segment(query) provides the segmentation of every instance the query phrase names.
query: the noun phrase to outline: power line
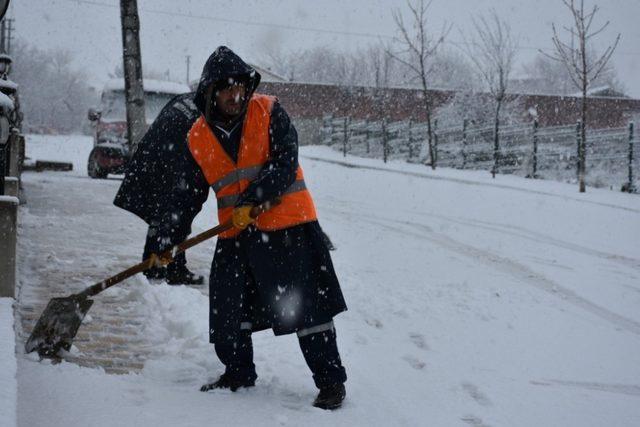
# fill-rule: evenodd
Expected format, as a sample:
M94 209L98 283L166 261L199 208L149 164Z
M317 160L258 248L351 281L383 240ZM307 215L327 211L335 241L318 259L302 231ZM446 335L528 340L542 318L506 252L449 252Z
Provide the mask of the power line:
M138 8L142 12L171 16L177 16L195 19L262 27L267 27L306 32L352 36L369 38L393 40L399 40L396 36L363 32L359 32L335 30L329 30L320 28L308 27L302 27L290 25L268 23L231 19L205 15L194 15L189 13L177 12L173 12L157 9ZM68 2L79 4L85 4L119 9L119 5L115 5L91 0L65 0ZM517 50L547 51L552 49L528 45L518 45ZM448 41L446 40L442 43L458 47L461 45L478 45L476 43ZM614 54L633 56L640 56L640 52L633 52L616 50Z
M294 26L290 25L266 23L251 21L238 20L204 15L194 15L189 13L173 12L163 10L155 9L140 8L139 10L145 12L173 16L178 16L196 19L247 25L252 26L271 27L299 31L318 33L336 34L357 36L375 38L394 38L393 36L362 32L355 32L335 30L328 30L319 28ZM119 8L119 6L111 4L88 0L65 0L74 3L79 3L114 8Z

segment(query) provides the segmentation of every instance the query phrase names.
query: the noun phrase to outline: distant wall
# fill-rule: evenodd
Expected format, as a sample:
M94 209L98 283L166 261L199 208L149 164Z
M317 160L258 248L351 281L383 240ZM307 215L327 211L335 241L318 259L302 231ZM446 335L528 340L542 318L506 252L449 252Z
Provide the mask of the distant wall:
M625 126L627 122L640 113L640 99L616 98L592 97L587 100L587 123L594 128L608 128ZM549 126L573 124L579 120L581 115L581 99L576 97L535 95L524 95L520 97L526 110L534 106L538 113L540 126Z
M284 107L294 119L297 126L303 125L306 129L300 133L306 140L313 141L319 133L319 125L314 121L322 118L326 114L337 116L349 116L356 119L367 119L376 120L386 117L392 121L411 119L417 121L426 121L426 115L421 103L423 94L417 89L383 89L385 110L374 102L374 88L356 86L352 87L320 84L285 83L267 82L261 84L259 91L277 96ZM536 109L540 126L549 126L573 124L580 118L580 98L567 96L531 95L518 95L523 107L523 118L529 118L528 111L532 108ZM640 99L592 97L588 99L588 109L587 113L589 125L596 128L619 127L624 125L635 116L640 116ZM429 92L435 109L444 104L456 93L451 91L433 90ZM485 93L477 96L487 96Z

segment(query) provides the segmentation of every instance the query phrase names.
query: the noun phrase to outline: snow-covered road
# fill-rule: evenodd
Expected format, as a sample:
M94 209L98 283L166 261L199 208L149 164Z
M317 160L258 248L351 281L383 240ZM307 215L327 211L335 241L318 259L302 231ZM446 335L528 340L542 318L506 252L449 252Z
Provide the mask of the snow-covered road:
M484 172L427 169L423 166L348 158L349 167L340 164L345 159L324 147L307 147L300 150L307 183L315 197L321 223L339 249L332 254L350 310L336 318L339 344L349 377L347 402L340 411L329 413L310 407L315 391L294 337L275 337L269 332L256 334L254 340L259 379L256 388L236 393L200 393L197 386L222 372L207 339L207 289L151 285L136 277L96 298L95 317L83 326L95 332L85 355L79 342L75 360L90 356L100 344L101 312L118 312L137 341L138 373L117 376L65 362L54 366L18 355L18 422L19 426L185 425L490 425L495 426L640 425L640 197L598 189L579 195L575 186L499 175L494 181ZM26 305L49 282L65 283L70 293L138 260L145 231L144 223L110 205L119 180L93 181L84 176L84 163L91 141L83 137L29 139L33 157L74 161L77 169L69 173L26 173L24 179L28 204L21 208L19 262L21 289L19 304ZM212 251L210 243L194 249L189 264L200 273L207 273ZM194 223L194 233L215 225L215 205L211 199Z

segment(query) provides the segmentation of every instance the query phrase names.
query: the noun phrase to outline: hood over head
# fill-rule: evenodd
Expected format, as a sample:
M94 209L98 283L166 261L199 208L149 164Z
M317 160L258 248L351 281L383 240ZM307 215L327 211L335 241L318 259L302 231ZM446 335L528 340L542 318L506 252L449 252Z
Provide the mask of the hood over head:
M249 82L247 88L247 100L259 85L261 77L257 71L246 63L236 54L232 50L225 46L220 46L209 57L205 64L194 99L194 103L202 114L206 116L206 109L208 100L207 94L209 87L213 84L232 78L246 78Z

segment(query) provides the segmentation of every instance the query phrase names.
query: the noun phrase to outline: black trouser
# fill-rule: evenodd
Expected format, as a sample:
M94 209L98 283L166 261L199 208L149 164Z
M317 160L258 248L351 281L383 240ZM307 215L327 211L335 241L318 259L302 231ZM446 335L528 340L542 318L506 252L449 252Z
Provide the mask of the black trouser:
M152 253L158 253L162 251L160 245L158 233L158 228L156 224L153 223L149 225L143 252L143 260L147 259ZM173 262L166 267L169 273L176 273L186 268L186 256L184 252L175 256ZM188 232L184 237L180 239L180 242L187 238Z
M299 337L299 344L306 362L312 373L315 384L319 388L335 384L346 382L346 373L341 361L337 346L335 329L333 328ZM253 350L250 330L241 330L236 333L231 331L227 334L219 334L215 343L215 350L217 355L226 368L225 373L240 381L254 381L257 377L253 357Z

